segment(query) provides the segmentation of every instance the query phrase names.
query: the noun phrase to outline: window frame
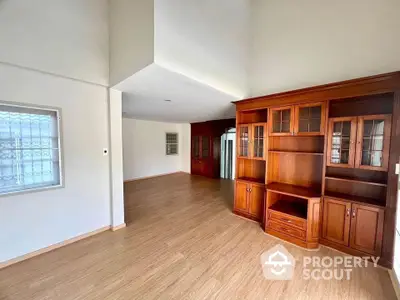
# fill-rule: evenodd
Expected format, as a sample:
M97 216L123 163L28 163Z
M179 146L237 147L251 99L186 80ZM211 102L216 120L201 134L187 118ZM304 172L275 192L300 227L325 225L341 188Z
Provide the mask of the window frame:
M165 132L165 155L168 156L175 156L179 155L179 133L177 132ZM176 143L177 148L177 152L175 153L169 154L167 150L167 146L170 145L175 145ZM172 134L176 135L176 138L177 142L175 143L168 143L167 136L168 134Z
M43 105L32 104L16 102L4 101L0 100L0 105L30 109L33 109L45 111L55 112L56 116L57 123L58 145L59 169L59 184L55 185L47 186L41 186L12 191L6 192L0 192L0 198L9 196L20 195L38 192L51 190L60 189L65 187L64 164L63 147L62 122L62 110L60 107L56 107Z

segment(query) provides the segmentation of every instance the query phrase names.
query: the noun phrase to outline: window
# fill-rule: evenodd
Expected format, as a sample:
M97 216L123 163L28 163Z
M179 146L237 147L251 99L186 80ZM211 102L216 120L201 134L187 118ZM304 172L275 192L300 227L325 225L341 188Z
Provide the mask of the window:
M60 160L59 111L55 110L0 104L0 195L9 193L42 188L61 186L62 182Z
M178 153L178 134L176 133L166 133L166 155L177 155Z

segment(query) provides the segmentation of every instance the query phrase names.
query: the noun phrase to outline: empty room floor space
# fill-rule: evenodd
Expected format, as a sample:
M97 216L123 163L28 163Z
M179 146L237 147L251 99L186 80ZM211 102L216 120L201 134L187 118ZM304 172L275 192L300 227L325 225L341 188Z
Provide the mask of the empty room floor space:
M0 270L0 299L34 300L39 299L265 299L269 297L281 299L396 299L390 278L386 269L372 267L352 269L350 280L305 280L302 275L302 260L304 256L339 256L343 254L322 246L318 251L308 251L265 234L259 224L244 219L232 214L234 182L229 180L216 180L182 173L125 183L125 214L127 227L114 232L108 231ZM259 255L278 244L283 245L297 261L293 279L288 281L271 281L264 278Z

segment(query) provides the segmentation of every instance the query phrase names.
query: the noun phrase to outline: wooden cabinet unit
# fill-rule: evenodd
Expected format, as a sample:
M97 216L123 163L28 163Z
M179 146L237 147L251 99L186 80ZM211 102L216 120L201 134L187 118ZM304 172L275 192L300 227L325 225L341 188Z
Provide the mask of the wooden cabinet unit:
M382 208L340 200L327 198L324 199L324 208L322 232L322 238L334 243L339 244L364 253L378 256L381 254L384 214L384 209Z
M264 185L255 183L249 183L245 181L240 181L236 181L235 197L234 206L234 212L240 215L256 221L261 222L263 217L264 209L264 200L265 194Z
M323 218L322 233L322 237L330 241L340 244L344 245L348 245L349 241L350 225L351 203L339 200L324 198Z
M266 233L309 249L316 248L323 244L353 255L371 255L380 256L379 264L391 269L393 262L393 256L398 177L395 173L395 166L400 155L400 72L386 74L243 100L236 102L237 151L234 213L261 222Z
M327 166L352 167L381 171L387 171L388 165L391 125L391 115L372 115L369 116L333 118L329 120Z

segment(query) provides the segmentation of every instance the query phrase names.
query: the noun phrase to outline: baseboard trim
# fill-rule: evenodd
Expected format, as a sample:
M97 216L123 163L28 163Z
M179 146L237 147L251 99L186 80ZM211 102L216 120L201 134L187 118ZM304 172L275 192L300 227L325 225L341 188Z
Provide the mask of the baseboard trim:
M76 242L87 238L96 235L105 231L110 230L111 226L107 226L103 227L85 234L66 240L38 250L18 257L12 259L4 262L0 263L0 270L15 264L29 259L40 255L51 251Z
M111 228L111 229L113 232L126 227L126 223L122 223L122 224L112 227Z
M177 171L179 172L166 173L155 175L143 177L133 179L125 180L124 179L124 183L127 183L142 180L154 178L170 175L178 174L185 173L183 174L188 174L188 173L181 171Z
M397 276L394 271L395 270L389 270L388 272L394 289L398 300L399 298L400 300L400 284Z

